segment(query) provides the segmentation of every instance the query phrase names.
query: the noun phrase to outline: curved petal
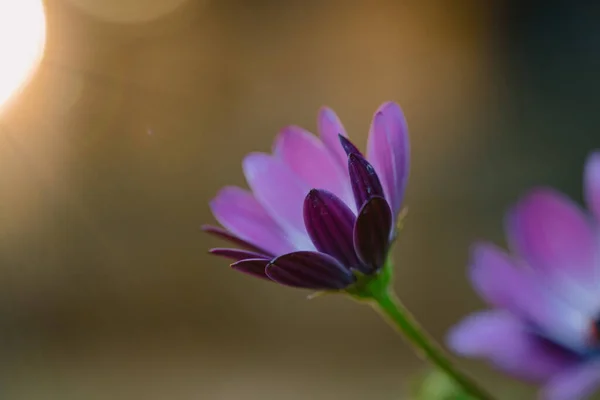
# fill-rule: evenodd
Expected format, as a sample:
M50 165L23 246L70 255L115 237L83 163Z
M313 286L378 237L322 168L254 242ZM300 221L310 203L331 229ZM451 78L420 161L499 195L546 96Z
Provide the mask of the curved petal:
M267 251L272 254L283 254L294 249L293 245L287 240L286 236L280 227L259 203L251 193L238 187L230 186L221 189L217 195L210 203L210 207L216 219L226 228L239 238Z
M392 226L392 217L390 208L386 200L382 197L376 197L371 198L361 209L355 223L354 230L354 246L359 257L367 267L366 273L371 273L383 266L389 247L389 239Z
M594 393L600 385L600 362L593 362L583 363L559 374L551 379L543 388L541 394L541 399L546 400L582 400L586 399Z
M203 231L212 235L228 241L241 247L253 252L270 256L274 256L275 255L265 250L246 241L241 239L230 232L222 228L215 226L207 225L203 225L201 228Z
M318 131L322 141L329 151L339 164L339 166L345 169L347 157L339 142L339 136L347 137L347 133L338 117L334 111L327 107L322 107L319 112L317 121Z
M477 243L471 247L470 268L470 278L476 290L489 304L500 308L504 308L512 312L527 318L531 315L540 315L547 306L544 302L548 300L546 294L540 291L539 284L529 270L517 267L507 254L499 248L491 244L485 243Z
M331 290L342 289L353 283L355 279L352 273L332 257L325 254L316 252L301 251L284 255L272 260L265 270L268 277L277 282L285 285L302 288L322 290Z
M358 266L360 263L355 252L353 242L353 229L356 218L352 211L348 207L345 203L333 194L323 190L312 189L306 197L304 204L304 216L306 228L311 239L318 250L335 258L348 268Z
M577 349L584 349L588 344L588 340L590 317L580 310L567 302L543 285L538 276L530 269L520 268L500 249L490 244L479 243L472 247L470 265L470 276L474 286L481 296L493 306L505 309L534 325L546 335L559 342Z
M230 265L232 268L236 270L252 276L257 277L263 279L272 280L266 276L265 270L269 262L270 261L262 258L258 258L256 259L247 259L236 262Z
M600 225L600 152L594 152L588 159L586 164L584 180L585 196L588 207L591 211Z
M236 261L240 261L246 259L267 259L271 258L264 254L243 250L231 248L213 248L209 250L209 253Z
M374 169L369 162L359 155L351 152L348 157L348 168L355 202L358 209L359 209L371 198L375 196L384 197L384 193L379 179Z
M390 102L383 104L378 110L373 119L369 136L367 150L367 159L372 163L380 177L394 216L398 214L401 208L409 174L409 140L407 124L400 108L396 103Z
M584 286L592 286L598 283L598 272L595 234L589 220L580 208L564 195L550 189L538 189L532 191L521 200L508 215L506 226L509 240L516 251L533 267L540 270L540 273L550 278L556 282L565 281L574 281Z
M303 182L279 159L263 153L251 153L243 160L243 169L249 185L258 201L284 231L288 240L297 249L313 250L314 248L305 230L302 209L304 199L310 188Z
M572 365L577 361L576 356L551 343L535 335L518 319L508 312L502 311L488 311L471 315L465 319L451 330L447 339L449 347L459 354L469 357L485 358L504 371L522 379L537 381L544 380Z
M281 131L274 143L274 154L282 159L298 177L304 181L310 188L326 189L342 199L352 200L351 193L345 170L341 168L337 161L317 138L309 132L297 126L289 126Z

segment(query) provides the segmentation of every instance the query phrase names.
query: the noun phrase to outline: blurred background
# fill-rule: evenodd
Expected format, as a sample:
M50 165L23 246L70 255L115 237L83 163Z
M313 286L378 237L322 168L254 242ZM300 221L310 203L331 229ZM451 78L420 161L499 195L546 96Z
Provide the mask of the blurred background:
M409 218L396 250L396 290L433 336L441 339L449 327L467 313L483 307L464 277L469 244L480 237L503 243L503 211L531 185L550 184L581 200L581 172L586 154L599 144L600 6L580 1L542 1L244 0L46 0L47 31L44 56L26 83L0 111L0 388L2 399L60 400L267 399L403 399L412 379L425 367L373 311L336 295L306 301L306 293L262 282L231 271L224 260L207 256L207 249L223 244L199 231L201 224L214 222L207 204L223 184L244 184L240 161L248 151L268 151L273 137L284 125L298 124L314 132L318 107L328 105L335 109L357 144L363 149L372 114L382 101L394 100L403 105L410 127L414 155L408 196ZM491 370L481 362L460 363L503 399L533 399L532 389Z

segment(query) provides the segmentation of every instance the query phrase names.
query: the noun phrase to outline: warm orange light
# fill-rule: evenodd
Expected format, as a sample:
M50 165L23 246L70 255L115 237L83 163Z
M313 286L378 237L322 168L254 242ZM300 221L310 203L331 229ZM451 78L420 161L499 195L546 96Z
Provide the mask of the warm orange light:
M5 105L12 95L19 91L31 75L40 62L45 43L46 24L42 0L0 0L0 109Z

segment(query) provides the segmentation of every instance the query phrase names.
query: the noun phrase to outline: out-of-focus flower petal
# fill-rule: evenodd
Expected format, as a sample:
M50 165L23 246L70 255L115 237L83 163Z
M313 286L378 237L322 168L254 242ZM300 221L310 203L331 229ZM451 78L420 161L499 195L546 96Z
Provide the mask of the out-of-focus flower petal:
M356 218L352 211L348 207L345 203L333 194L324 190L312 189L306 197L304 204L304 216L306 228L316 248L320 251L332 256L346 266L354 267L358 265L359 261L356 255L353 244L353 229Z
M264 254L243 250L232 248L214 248L209 250L210 254L221 256L236 261L240 261L246 259L269 259L270 257Z
M560 373L552 378L544 387L541 396L541 400L584 400L591 396L596 389L600 386L600 361L589 361Z
M396 103L389 102L383 104L374 115L369 136L367 150L367 159L372 163L381 179L386 195L392 209L394 217L398 214L401 208L409 175L409 141L407 124L400 108Z
M345 168L346 166L346 161L347 157L344 151L340 146L339 141L339 136L347 137L347 134L341 122L335 112L331 109L323 106L319 112L317 122L319 134L323 142L334 159L338 162L340 167Z
M269 262L270 261L262 258L258 258L256 259L247 259L236 262L230 265L235 270L263 279L272 280L266 276L265 270Z
M251 193L238 187L230 186L222 188L215 198L209 203L215 217L222 225L238 237L273 254L280 254L295 249L293 245L288 241L284 232Z
M274 144L274 154L279 157L289 166L292 171L310 187L328 190L337 196L347 201L352 199L352 195L346 172L333 157L321 141L309 132L297 126L289 126L281 131Z
M304 199L310 188L295 175L280 159L261 153L251 153L244 159L243 167L246 178L257 200L285 232L288 240L293 244L296 249L313 250L314 248L305 230L303 215L303 205Z
M384 197L384 192L378 177L374 169L369 162L361 156L354 153L350 153L348 159L348 166L353 193L357 208L360 210L369 199L376 196L380 197Z
M384 264L389 246L389 241L392 224L392 217L390 208L386 200L382 197L372 197L361 209L355 223L354 230L354 244L357 254L367 268L366 273L371 273L375 271Z
M279 283L294 287L314 289L318 290L335 289L342 289L353 283L355 279L352 273L338 262L336 259L323 253L305 251L301 251L283 255L275 259L267 266L266 271L267 276L273 280Z
M586 164L584 180L586 203L594 215L598 223L600 224L600 151L598 152L594 152L588 159Z
M598 285L599 281L596 249L598 244L595 234L589 220L580 208L565 196L551 189L537 189L532 191L521 200L507 216L507 233L513 247L532 267L540 269L540 273L560 284L572 282L574 280L583 287Z
M535 271L517 266L502 250L490 244L479 243L473 246L471 256L470 275L474 286L481 296L493 306L505 309L534 325L563 344L576 348L583 349L588 345L589 325L590 317L545 286Z
M224 229L216 226L207 225L203 225L201 228L203 231L230 242L236 245L246 249L253 252L270 256L274 256L273 254L267 251L244 240L243 240Z
M538 381L544 380L565 369L575 364L577 360L575 355L537 336L520 320L508 312L502 311L489 311L470 315L450 331L448 338L448 345L456 352L464 356L487 358L500 369L522 379Z

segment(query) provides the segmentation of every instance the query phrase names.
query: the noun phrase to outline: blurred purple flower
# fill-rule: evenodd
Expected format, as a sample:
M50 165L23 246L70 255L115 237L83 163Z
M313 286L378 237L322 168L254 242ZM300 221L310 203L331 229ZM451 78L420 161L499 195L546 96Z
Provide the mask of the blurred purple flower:
M600 384L600 151L588 158L585 174L585 197L590 213L586 212L565 196L550 189L537 189L530 192L508 213L506 220L507 237L514 257L489 244L477 244L473 247L470 271L470 277L475 288L494 309L472 314L451 330L448 339L449 346L460 355L486 358L499 368L519 378L543 384L540 397L547 400L575 400L587 398Z
M204 230L227 240L242 248L211 248L211 253L229 258L234 261L232 268L251 275L295 287L323 290L337 290L346 288L357 280L354 270L367 275L375 274L384 264L390 244L395 234L395 221L401 208L409 172L409 145L407 127L403 114L397 104L389 102L382 105L374 115L369 136L367 158L348 140L345 130L335 113L330 108L322 108L318 118L319 138L299 127L291 126L282 130L275 140L273 154L251 153L243 160L243 170L251 191L229 186L222 189L210 204L214 216L225 229L205 225Z

